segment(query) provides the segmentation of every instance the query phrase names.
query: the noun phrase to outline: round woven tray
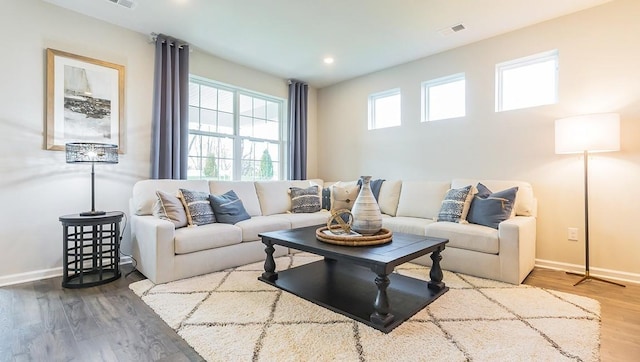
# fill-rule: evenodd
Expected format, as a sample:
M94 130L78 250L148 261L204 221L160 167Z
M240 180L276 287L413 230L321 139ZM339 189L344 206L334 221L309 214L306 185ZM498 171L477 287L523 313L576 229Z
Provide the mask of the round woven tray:
M321 241L332 244L347 246L366 246L377 245L387 243L392 240L392 233L390 230L383 228L375 234L370 236L346 236L327 234L323 232L329 228L325 226L317 229L316 232L316 238ZM338 228L340 227L337 225L331 229Z

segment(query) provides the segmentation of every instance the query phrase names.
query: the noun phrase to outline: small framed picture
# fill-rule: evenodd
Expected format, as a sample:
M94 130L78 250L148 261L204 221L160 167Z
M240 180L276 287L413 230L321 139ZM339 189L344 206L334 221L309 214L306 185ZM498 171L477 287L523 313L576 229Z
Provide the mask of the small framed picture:
M117 145L120 153L124 153L123 136L124 96L124 66L47 48L47 109L46 132L46 146L48 150L64 150L67 142L86 142L107 143Z

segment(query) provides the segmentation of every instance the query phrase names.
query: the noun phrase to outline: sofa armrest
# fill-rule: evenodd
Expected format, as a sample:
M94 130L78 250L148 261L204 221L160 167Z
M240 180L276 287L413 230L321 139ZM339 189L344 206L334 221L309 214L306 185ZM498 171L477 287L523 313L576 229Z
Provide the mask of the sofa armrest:
M501 222L498 226L498 235L500 244L499 248L500 264L501 274L507 277L508 281L515 284L520 284L533 268L535 263L536 241L536 218L528 216L517 216ZM517 274L518 280L512 280Z
M132 252L137 261L136 268L154 283L160 283L166 278L165 274L170 275L173 269L173 265L175 253L174 242L175 228L173 223L169 221L160 219L150 215L131 215L131 224Z

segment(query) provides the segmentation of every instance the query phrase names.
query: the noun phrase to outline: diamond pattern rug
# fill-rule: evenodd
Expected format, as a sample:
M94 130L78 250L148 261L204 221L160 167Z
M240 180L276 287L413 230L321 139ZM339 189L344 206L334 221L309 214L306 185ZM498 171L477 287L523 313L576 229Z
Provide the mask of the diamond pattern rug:
M599 361L600 304L593 299L524 285L520 286L444 271L444 282L450 287L449 291L388 334L379 331L257 280L264 268L262 262L169 283L155 285L147 279L133 283L129 287L205 359L211 361L445 361ZM312 254L300 253L276 259L276 271L285 269L322 259ZM408 263L396 268L396 272L428 281L429 268Z

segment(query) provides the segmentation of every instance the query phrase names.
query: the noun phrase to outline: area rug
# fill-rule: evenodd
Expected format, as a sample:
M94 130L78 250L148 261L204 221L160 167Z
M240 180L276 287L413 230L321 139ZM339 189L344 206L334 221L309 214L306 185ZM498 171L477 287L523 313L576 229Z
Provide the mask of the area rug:
M388 334L379 331L257 280L263 269L262 262L165 284L155 285L147 279L133 283L130 288L207 361L515 361L599 361L600 303L589 298L523 285L517 286L445 271L443 280L451 290ZM276 272L320 259L316 255L302 253L278 258ZM397 273L428 280L429 268L409 263L396 268Z

